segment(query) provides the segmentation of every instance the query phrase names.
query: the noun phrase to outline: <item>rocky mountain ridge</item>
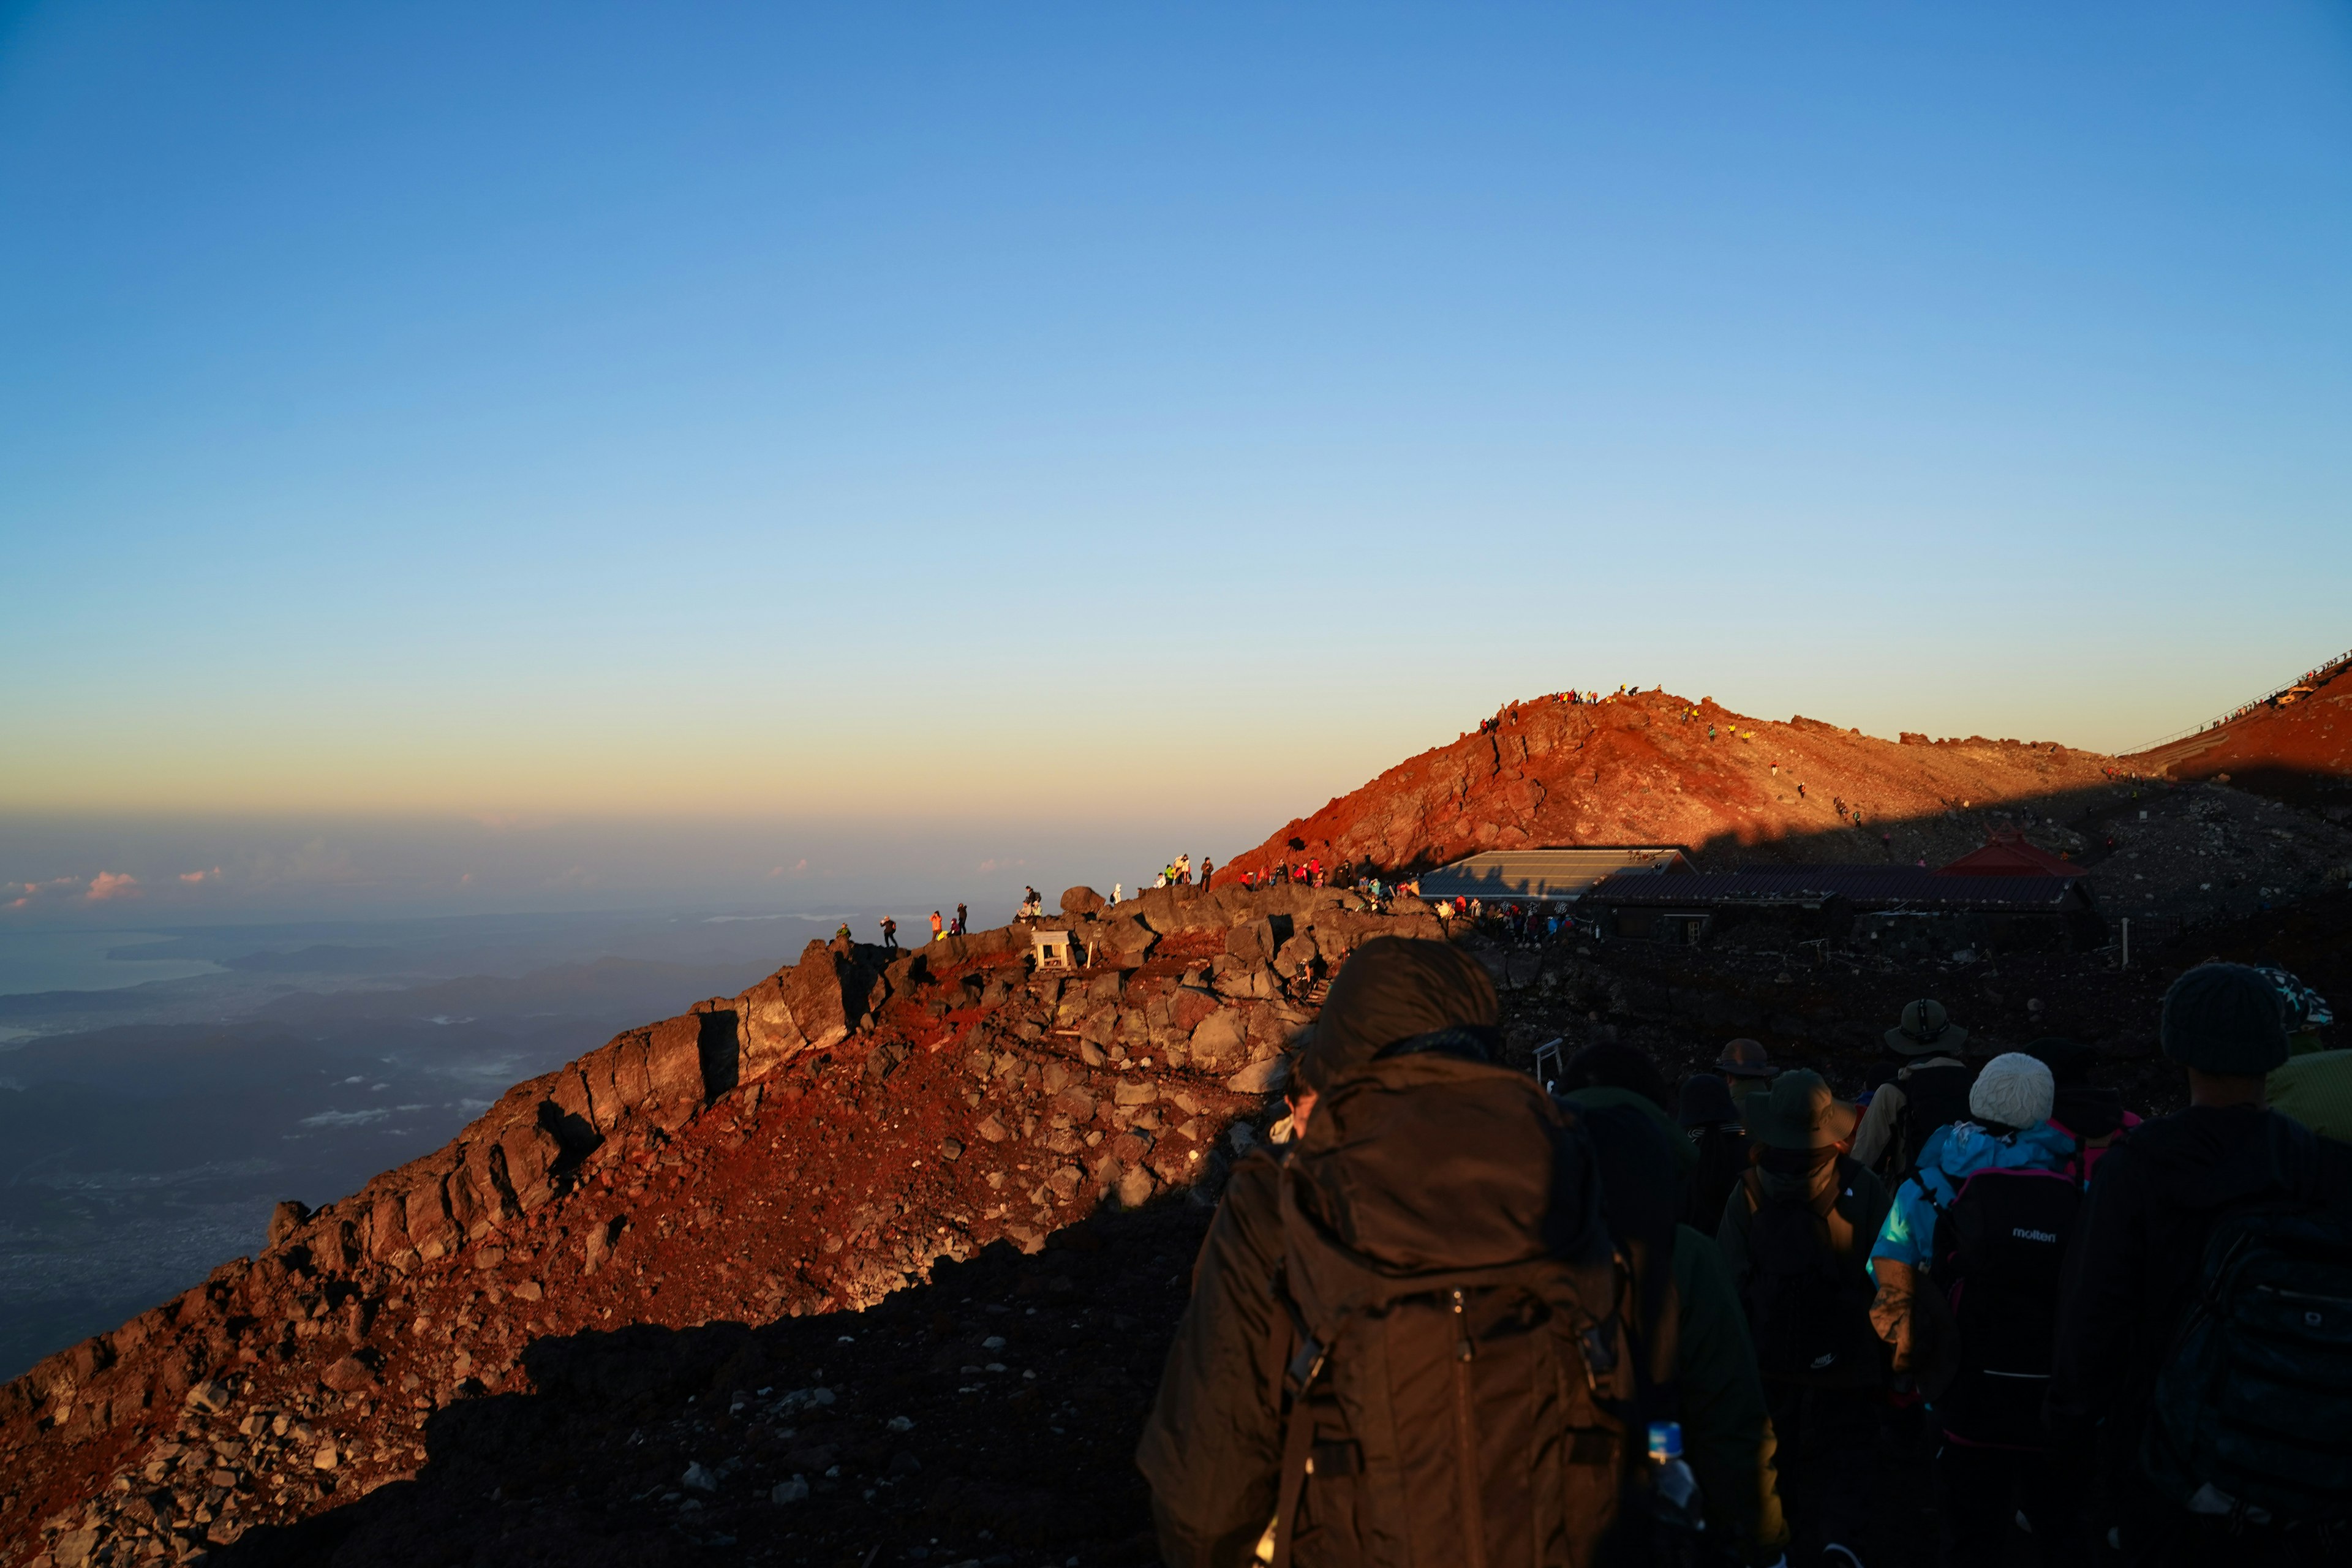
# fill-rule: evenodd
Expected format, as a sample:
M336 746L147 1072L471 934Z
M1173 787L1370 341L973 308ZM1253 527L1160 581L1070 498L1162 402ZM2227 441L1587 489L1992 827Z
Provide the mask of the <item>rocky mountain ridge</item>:
M1113 907L1082 888L1064 899L1087 967L1030 973L1027 921L900 952L847 942L816 943L755 987L637 1030L510 1090L450 1144L315 1211L281 1205L263 1255L226 1264L200 1287L44 1362L0 1392L1 1562L80 1565L178 1559L229 1544L257 1525L281 1526L416 1473L427 1418L457 1401L529 1386L525 1348L595 1328L783 1319L862 1309L994 1242L1034 1255L1050 1233L1103 1206L1133 1210L1168 1189L1213 1191L1233 1147L1228 1130L1260 1121L1286 1068L1281 1049L1311 1017L1325 973L1369 933L1433 934L1438 922L1416 907L1376 913L1353 895L1297 887L1259 892L1158 889Z
M2115 758L2045 741L1930 738L1908 732L1891 742L1798 715L1780 723L1655 689L1574 703L1556 695L1507 704L1476 731L1410 759L1307 816L1295 819L1225 868L1231 875L1314 857L1331 868L1349 861L1407 876L1484 850L1568 844L1678 844L1707 858L1750 859L1943 861L1980 845L1988 824L2111 781L2125 770Z

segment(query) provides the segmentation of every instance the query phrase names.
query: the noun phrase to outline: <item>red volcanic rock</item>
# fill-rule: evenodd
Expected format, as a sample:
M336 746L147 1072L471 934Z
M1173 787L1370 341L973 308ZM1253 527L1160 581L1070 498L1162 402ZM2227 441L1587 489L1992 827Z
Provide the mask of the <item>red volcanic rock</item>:
M320 1374L320 1382L329 1388L342 1393L357 1393L373 1386L376 1381L374 1373L367 1364L355 1357L346 1356L331 1363Z

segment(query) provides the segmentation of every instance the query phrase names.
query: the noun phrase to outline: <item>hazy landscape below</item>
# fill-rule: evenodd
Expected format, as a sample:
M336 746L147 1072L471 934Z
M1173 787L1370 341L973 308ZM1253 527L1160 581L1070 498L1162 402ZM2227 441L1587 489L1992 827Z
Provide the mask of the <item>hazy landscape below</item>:
M0 933L0 1379L199 1281L220 1262L259 1247L273 1203L292 1196L315 1205L354 1190L371 1175L439 1146L509 1086L600 1045L614 1033L755 982L846 917L870 931L871 914L831 912L782 915L677 913L540 915L298 922L187 930Z

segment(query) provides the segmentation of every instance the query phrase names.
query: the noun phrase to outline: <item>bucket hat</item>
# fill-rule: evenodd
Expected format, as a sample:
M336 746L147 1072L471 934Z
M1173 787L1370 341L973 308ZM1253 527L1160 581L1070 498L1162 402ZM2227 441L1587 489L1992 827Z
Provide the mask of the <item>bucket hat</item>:
M1718 1058L1716 1067L1718 1073L1727 1077L1751 1079L1770 1079L1776 1070L1770 1067L1765 1047L1754 1039L1742 1037L1728 1042Z
M1942 1053L1958 1056L1968 1037L1968 1030L1951 1023L1943 1004L1933 999L1921 999L1905 1005L1898 1026L1885 1032L1884 1040L1890 1050L1906 1057Z
M1810 1069L1798 1068L1780 1074L1769 1089L1751 1091L1745 1099L1745 1124L1751 1134L1768 1147L1790 1150L1822 1149L1851 1139L1861 1114L1854 1106L1836 1100L1821 1076Z

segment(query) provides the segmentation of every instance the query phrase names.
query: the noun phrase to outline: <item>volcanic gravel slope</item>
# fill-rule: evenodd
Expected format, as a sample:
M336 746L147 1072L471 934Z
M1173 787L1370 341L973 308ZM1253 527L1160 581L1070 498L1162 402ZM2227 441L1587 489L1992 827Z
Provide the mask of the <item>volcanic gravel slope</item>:
M2295 804L2322 808L2337 821L2352 820L2352 660L2317 670L2288 693L2255 706L2212 729L2169 742L2126 760L2134 768L2182 780L2215 780Z
M1738 860L1785 857L1811 860L1945 860L1980 845L1988 809L2055 799L2113 781L2115 759L2044 742L1936 740L1910 733L1893 742L1800 716L1778 723L1658 691L1573 704L1550 697L1507 705L1486 729L1412 758L1308 816L1293 821L1227 867L1234 874L1315 854L1328 866L1356 860L1390 871L1423 870L1482 850L1570 844L1678 844Z

